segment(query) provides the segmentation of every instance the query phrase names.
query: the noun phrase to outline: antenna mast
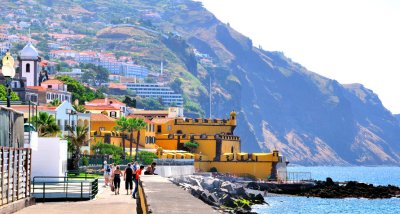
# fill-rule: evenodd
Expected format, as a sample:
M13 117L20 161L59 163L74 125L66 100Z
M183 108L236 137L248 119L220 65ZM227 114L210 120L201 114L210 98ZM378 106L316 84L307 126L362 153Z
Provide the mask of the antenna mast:
M211 84L212 80L211 82L211 76L210 74L209 85L209 117L211 120L212 116L212 106L211 108L212 102L212 97Z

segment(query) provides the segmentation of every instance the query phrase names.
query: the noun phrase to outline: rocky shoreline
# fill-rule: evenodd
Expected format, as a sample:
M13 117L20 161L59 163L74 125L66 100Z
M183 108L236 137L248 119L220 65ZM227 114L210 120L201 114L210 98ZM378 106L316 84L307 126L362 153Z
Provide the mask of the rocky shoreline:
M206 203L225 213L251 213L251 206L255 204L265 204L263 192L246 189L242 184L229 181L227 179L219 178L215 178L210 176L196 175L189 175L191 176L178 177L172 178L171 181L177 185L190 192L194 196L200 199Z
M334 182L331 178L327 178L326 181L317 181L315 186L300 193L299 196L315 197L328 198L357 198L380 199L385 198L400 197L400 187L390 185L386 186L375 186L371 184L361 183L354 181L350 181L343 184L339 184Z
M331 198L361 198L376 199L385 198L400 197L400 188L396 186L391 185L383 186L375 186L371 184L360 183L356 181L340 182L334 182L331 178L327 177L326 181L314 181L295 183L287 183L265 182L250 182L247 187L252 189L259 190L268 191L269 193L282 194L302 196L310 197Z

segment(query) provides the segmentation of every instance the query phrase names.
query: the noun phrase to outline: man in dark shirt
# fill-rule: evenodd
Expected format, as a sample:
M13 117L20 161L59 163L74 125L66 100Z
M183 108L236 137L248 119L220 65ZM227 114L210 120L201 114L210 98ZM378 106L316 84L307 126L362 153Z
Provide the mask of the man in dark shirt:
M133 171L131 167L131 164L129 163L126 168L125 171L124 176L125 184L125 188L127 192L127 196L129 194L132 194L133 184ZM128 194L128 190L129 188L130 192Z

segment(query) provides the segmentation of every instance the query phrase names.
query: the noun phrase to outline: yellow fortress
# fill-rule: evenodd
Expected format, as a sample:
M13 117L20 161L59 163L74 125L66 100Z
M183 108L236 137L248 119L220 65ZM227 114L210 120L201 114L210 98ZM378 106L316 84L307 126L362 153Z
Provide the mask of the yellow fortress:
M218 172L227 173L239 176L249 175L259 179L279 179L279 174L285 174L287 164L284 158L280 155L278 151L274 151L271 153L254 153L250 154L241 152L241 142L240 137L233 134L237 123L236 112L232 111L229 119L203 119L177 118L173 119L165 118L155 118L151 121L155 126L156 145L166 150L185 150L184 143L189 141L193 141L199 144L198 148L194 150L195 156L195 168L199 171L208 171L214 167ZM158 155L163 158L178 158L171 154L165 155L159 150ZM187 156L180 155L179 158L187 158Z
M242 143L240 137L233 134L237 123L236 112L231 111L229 119L209 119L199 118L195 119L178 117L174 118L160 117L155 116L145 119L149 126L141 132L140 148L156 152L159 158L166 159L195 159L195 169L198 171L210 171L213 167L219 172L232 174L238 176L249 176L260 179L279 179L280 174L285 175L287 163L277 150L270 153L247 153L241 152ZM92 115L91 129L92 131L91 136L98 140L116 145L122 146L121 133L115 132L116 120L105 115ZM198 143L198 147L189 152L184 144L189 141ZM126 141L125 149L129 148L129 143Z

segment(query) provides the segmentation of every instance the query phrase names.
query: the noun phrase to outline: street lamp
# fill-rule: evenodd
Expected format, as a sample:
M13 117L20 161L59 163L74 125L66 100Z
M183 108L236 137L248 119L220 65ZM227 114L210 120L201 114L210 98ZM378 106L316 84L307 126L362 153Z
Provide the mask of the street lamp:
M3 65L2 68L2 73L5 78L6 82L7 96L7 107L10 107L11 105L11 93L12 89L11 84L13 77L14 79L15 73L14 64L14 60L9 51L7 51L6 55L2 60Z

